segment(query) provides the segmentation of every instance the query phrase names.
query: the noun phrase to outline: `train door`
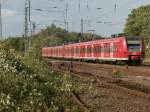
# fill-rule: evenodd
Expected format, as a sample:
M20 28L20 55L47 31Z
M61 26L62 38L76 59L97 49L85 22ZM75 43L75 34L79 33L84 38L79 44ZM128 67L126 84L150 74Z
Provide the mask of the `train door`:
M94 54L94 45L92 43L91 48L92 52L91 50L91 55L92 59L95 59Z
M55 48L55 57L57 57L57 48Z
M84 46L80 46L80 55L81 53L80 57L83 58L84 56Z
M49 58L49 48L47 48L47 55Z
M76 58L80 58L80 47L78 46L76 46L76 51L75 55L76 53Z
M78 58L80 58L80 46L78 46Z
M72 50L73 50L71 45L70 50L70 58L72 58L72 53L73 55Z
M55 57L55 48L53 48L53 57Z
M74 52L74 48L75 47L71 46L71 58L73 58Z
M110 45L110 58L113 59L114 58L114 54L113 50L114 44L112 42Z
M91 45L87 45L87 57L90 58L92 57L92 46Z
M68 47L68 58L70 58L70 47Z
M101 48L100 50L100 45L99 44L95 44L93 48L93 57L97 59L98 58L99 58L101 53L100 52Z
M71 47L71 59L73 56L73 50L74 50L72 46Z
M47 49L46 48L42 51L44 52L44 56L47 56Z
M97 50L97 44L94 44L94 54L93 55L96 59L98 57L97 54L98 53Z
M79 56L81 59L82 55L82 47L83 46L79 45Z
M83 45L83 58L86 57L86 47L87 46Z
M68 47L66 47L65 50L65 56L67 59L68 55Z
M117 45L118 44L114 43L112 49L113 54L113 58L118 58L118 54L117 56L118 53L118 50Z
M65 44L62 48L61 53L62 57L66 56L65 55Z
M110 44L108 43L106 44L105 45L105 58L110 59Z
M103 47L104 49L104 58L107 58L107 44L105 43Z
M68 47L69 54L68 52L68 55L70 59L71 57L71 47Z
M100 57L102 60L104 57L104 44L101 44L101 48Z
M73 58L76 58L76 46L72 47L74 48Z
M56 48L56 57L58 57L58 48Z

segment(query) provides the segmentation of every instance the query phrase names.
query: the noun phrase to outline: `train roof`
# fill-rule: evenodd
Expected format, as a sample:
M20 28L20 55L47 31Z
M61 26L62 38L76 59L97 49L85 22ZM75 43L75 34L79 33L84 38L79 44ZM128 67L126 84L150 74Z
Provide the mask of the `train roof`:
M143 37L137 36L126 36L127 40L141 40L142 38Z
M69 47L73 46L71 47L76 46L87 45L95 43L93 44L97 44L101 42L101 43L105 43L109 41L110 42L119 41L120 39L133 40L139 40L142 38L138 36L121 36L119 37L115 37L102 39L90 41L84 42L75 43L64 45L58 46L44 47L47 48L62 48L64 46Z
M105 43L109 41L118 41L122 38L126 38L124 37L119 37L115 38L108 38L97 40L90 41L77 43L65 45L68 46L72 46L76 45L76 46L80 45L84 45L93 44L91 43L97 44L101 42L104 42Z

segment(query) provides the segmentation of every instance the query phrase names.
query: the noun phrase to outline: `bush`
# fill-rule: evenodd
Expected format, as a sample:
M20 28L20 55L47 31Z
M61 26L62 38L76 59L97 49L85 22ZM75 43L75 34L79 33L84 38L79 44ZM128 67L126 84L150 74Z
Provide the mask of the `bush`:
M51 70L48 70L48 65L44 62L37 59L35 60L37 61L30 60L30 63L26 61L28 59L24 57L24 61L22 61L13 54L9 52L4 50L0 50L0 111L30 111L45 111L56 112L64 110L65 108L69 108L71 101L69 101L71 94L70 94L73 88L73 84L71 82L71 77L67 75L63 77Z

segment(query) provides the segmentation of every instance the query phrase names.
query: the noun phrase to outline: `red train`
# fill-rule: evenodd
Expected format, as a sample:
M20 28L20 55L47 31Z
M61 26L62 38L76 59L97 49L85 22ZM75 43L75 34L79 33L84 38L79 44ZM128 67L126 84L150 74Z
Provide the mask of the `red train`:
M102 62L122 63L126 63L130 64L132 63L141 64L144 58L144 45L142 39L138 37L131 37L123 36L119 36L119 37L104 39L97 40L85 42L82 42L73 44L63 45L62 46L46 47L42 48L42 55L43 57L52 58L58 58L73 59L88 60Z

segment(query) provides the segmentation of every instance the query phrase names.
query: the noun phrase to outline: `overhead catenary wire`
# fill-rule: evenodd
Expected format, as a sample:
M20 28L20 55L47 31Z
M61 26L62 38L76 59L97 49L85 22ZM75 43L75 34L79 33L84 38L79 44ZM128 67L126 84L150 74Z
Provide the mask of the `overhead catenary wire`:
M104 17L108 15L113 13L113 11L116 13L116 12L119 8L120 10L119 11L125 8L122 7L128 7L133 4L141 2L141 0L139 1L134 2L136 1L132 2L134 1L130 2L128 2L125 4L120 5L120 6L115 4L115 9L116 11L113 10L111 10L107 12L100 15L102 17L103 16ZM125 24L125 21L121 21L123 22L118 22L114 23L112 22L111 24L105 24L103 25L103 29L100 30L103 30L111 28L109 27L119 26ZM150 0L146 0L144 1L148 1ZM107 27L105 26L107 25Z
M116 9L122 10L124 6L125 7L128 7L133 4L138 3L142 1L143 1L145 0L140 0L138 1L134 2L136 1L132 2L134 1L130 2L128 2L124 4L118 5L115 3L116 11L118 10ZM114 11L115 10L110 10L108 11L103 13L98 16L100 17L105 16L113 13ZM146 0L146 1L150 1L150 0Z

